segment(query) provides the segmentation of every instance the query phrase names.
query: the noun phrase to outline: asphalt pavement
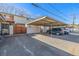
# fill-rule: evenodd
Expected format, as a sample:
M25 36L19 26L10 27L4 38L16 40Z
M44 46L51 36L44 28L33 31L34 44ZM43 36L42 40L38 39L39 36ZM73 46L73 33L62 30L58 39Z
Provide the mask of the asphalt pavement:
M40 41L33 38L31 37L34 35L29 35L23 34L21 35L17 35L9 37L4 37L4 39L5 39L3 43L1 43L0 48L0 55L3 56L70 56L72 55L66 52L51 46Z

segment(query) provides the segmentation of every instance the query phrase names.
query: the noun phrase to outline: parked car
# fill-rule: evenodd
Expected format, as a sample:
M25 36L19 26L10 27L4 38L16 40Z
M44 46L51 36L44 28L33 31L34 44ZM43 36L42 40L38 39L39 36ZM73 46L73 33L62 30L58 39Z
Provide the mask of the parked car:
M9 33L8 34L8 29L2 29L2 35L8 35Z
M64 31L68 33L68 35L71 31L72 30L68 28L64 28Z
M47 33L52 34L60 35L69 34L69 32L64 28L53 28L49 30L47 30Z

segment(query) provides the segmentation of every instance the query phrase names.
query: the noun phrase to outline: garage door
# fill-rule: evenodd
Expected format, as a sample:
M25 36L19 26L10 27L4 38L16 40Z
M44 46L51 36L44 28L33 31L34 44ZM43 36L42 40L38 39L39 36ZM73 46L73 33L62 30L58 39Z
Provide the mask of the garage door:
M17 34L26 33L26 29L25 25L19 24L15 24L14 29L14 34Z

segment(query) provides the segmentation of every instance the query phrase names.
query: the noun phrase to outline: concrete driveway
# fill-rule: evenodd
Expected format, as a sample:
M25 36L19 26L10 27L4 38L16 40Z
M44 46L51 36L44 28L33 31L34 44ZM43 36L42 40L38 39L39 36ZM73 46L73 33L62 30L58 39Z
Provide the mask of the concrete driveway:
M0 55L3 56L69 56L72 55L64 51L49 45L40 41L35 39L36 38L31 38L36 35L27 35L21 34L23 35L16 35L12 37L7 37L3 38L6 40L1 44L0 49Z
M41 34L37 34L34 36L31 37L34 38L47 44L53 47L55 47L62 50L67 52L73 55L78 55L79 57L79 35L75 33L70 33L70 35L61 35L59 36L55 35Z

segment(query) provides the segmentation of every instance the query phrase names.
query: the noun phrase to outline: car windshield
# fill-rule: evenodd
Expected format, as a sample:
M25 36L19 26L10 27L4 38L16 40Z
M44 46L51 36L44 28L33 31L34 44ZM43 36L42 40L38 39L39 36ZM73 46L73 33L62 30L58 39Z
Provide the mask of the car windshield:
M51 30L56 31L61 31L61 28L54 28Z

